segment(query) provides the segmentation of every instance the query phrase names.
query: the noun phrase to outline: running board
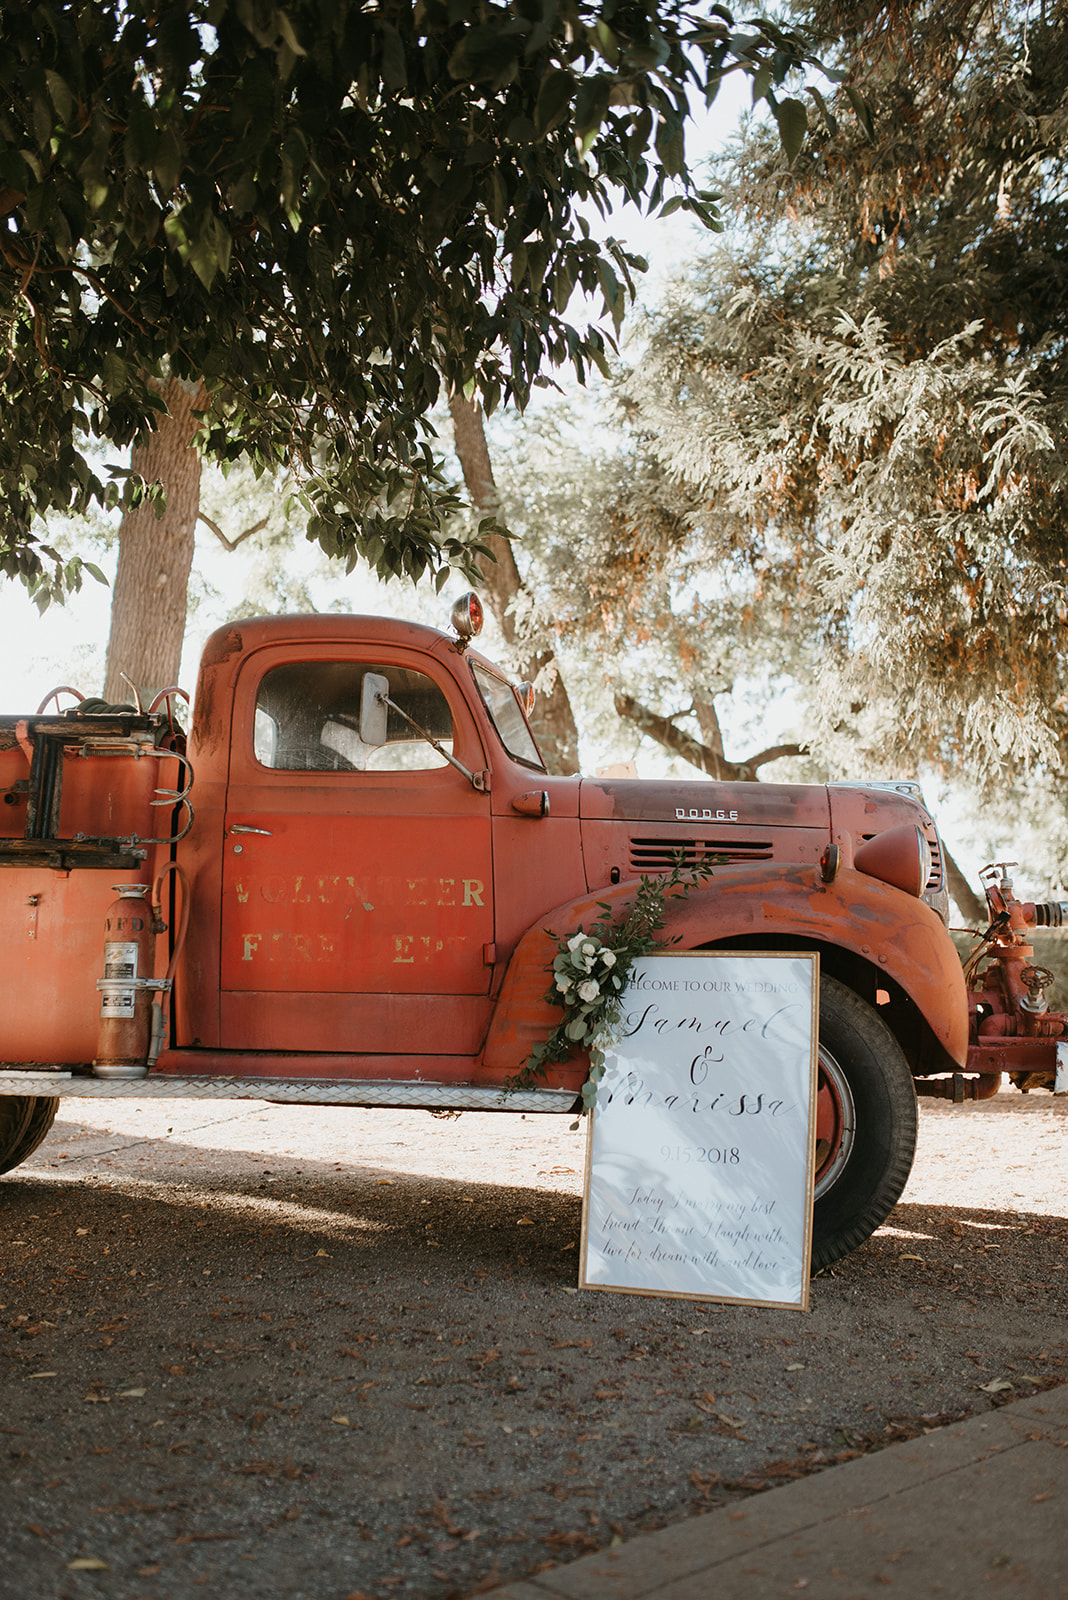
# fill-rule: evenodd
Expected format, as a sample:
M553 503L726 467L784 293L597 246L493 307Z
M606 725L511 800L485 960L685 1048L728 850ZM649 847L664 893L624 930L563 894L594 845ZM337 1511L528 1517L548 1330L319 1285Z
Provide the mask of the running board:
M502 1088L412 1082L279 1078L255 1078L217 1075L203 1076L152 1075L135 1079L99 1079L62 1070L0 1072L0 1095L16 1094L66 1098L189 1099L241 1099L292 1104L354 1106L566 1114L576 1107L579 1098L573 1090L548 1089L508 1092Z

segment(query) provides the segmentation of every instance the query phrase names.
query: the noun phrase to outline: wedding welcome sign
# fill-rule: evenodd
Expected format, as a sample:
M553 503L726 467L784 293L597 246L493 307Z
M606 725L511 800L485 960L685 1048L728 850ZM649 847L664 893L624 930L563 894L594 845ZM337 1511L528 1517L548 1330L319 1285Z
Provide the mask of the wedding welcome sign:
M818 955L732 951L650 955L634 961L615 1044L609 1048L589 1131L580 1270L582 1288L807 1309L810 1271L818 1025Z

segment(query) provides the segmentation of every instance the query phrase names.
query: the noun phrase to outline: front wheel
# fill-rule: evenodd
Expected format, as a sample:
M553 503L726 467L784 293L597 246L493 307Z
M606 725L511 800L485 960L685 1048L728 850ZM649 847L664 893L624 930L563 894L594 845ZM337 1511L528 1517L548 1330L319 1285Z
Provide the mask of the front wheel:
M58 1098L35 1096L0 1096L0 1174L11 1170L29 1157L43 1141L52 1126L60 1103Z
M862 1244L886 1219L906 1185L914 1158L917 1130L917 1103L909 1065L894 1035L871 1006L840 981L824 975L820 982L820 1006L815 1189L812 1259L813 1272L826 1267Z

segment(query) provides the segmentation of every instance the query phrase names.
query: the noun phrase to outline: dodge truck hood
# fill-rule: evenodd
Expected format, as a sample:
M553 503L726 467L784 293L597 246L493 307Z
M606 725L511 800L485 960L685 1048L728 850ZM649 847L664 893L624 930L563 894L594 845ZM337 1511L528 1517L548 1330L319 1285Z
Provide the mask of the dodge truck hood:
M818 785L787 785L756 783L727 783L583 779L580 794L580 817L584 820L603 820L654 823L713 824L727 828L801 827L828 830L830 821L828 789Z

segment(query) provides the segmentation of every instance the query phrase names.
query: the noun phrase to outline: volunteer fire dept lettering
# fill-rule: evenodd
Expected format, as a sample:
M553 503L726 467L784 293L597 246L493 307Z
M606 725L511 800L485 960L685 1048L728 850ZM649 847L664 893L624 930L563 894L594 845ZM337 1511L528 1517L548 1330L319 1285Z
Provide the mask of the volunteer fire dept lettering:
M393 985L405 988L404 971L421 971L420 988L430 974L472 962L483 968L481 953L490 929L485 918L490 909L487 879L480 876L394 876L371 879L342 874L310 876L271 874L260 877L245 876L234 882L234 897L243 915L237 931L237 965L247 975L248 987L260 987L254 975L262 969L264 985L274 986L286 972L302 988L340 987L373 966L393 969ZM270 924L255 925L245 919L256 908L273 913Z
M269 904L326 906L341 903L358 906L367 912L374 912L375 906L369 888L356 882L354 876L287 880L277 874L259 880L258 895ZM403 882L406 888L405 902L413 906L460 907L485 906L486 883L482 878L422 878L391 880L388 896L389 903L397 903L392 884ZM249 903L250 886L238 880L234 891L238 904ZM382 896L382 883L376 891Z

